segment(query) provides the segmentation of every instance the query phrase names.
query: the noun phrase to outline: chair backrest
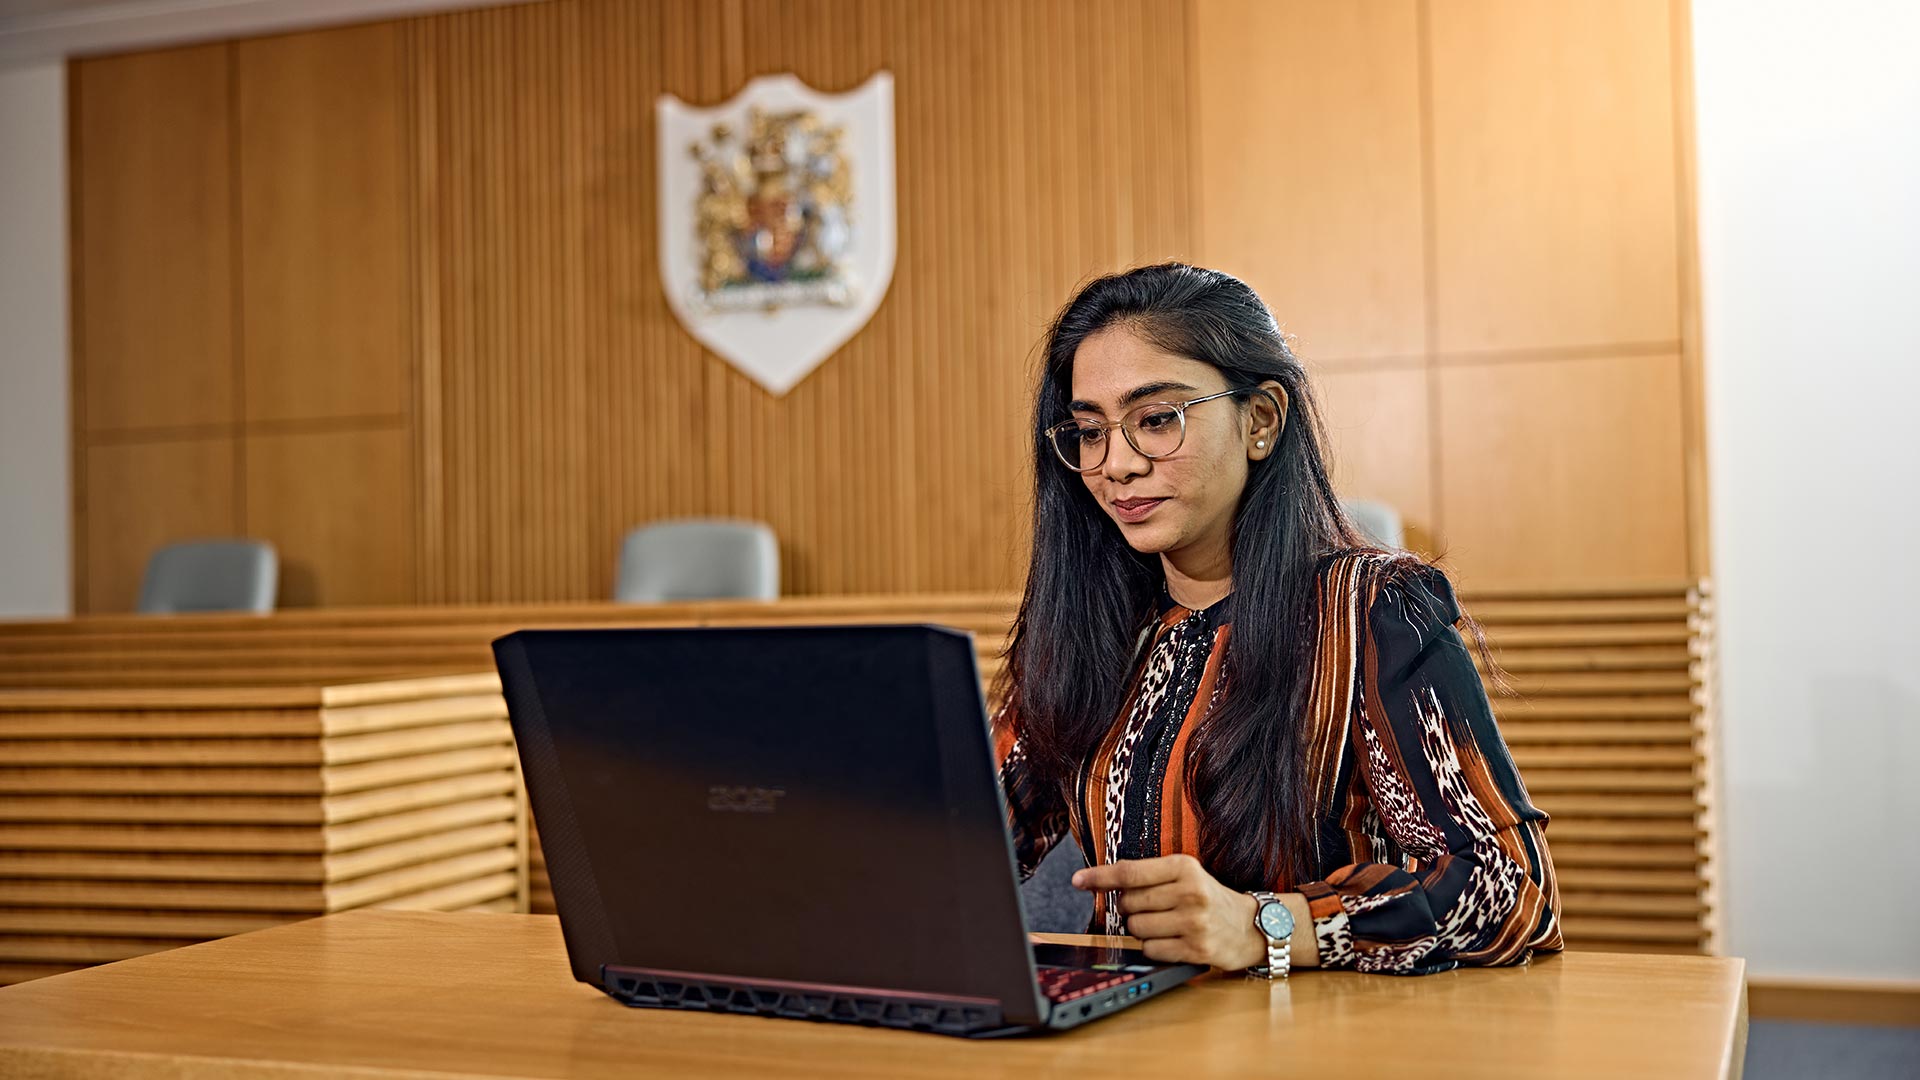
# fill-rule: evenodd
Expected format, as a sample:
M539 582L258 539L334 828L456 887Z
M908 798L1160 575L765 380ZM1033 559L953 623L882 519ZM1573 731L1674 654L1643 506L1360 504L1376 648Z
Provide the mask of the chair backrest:
M270 544L256 540L230 539L178 543L158 549L149 561L136 610L145 614L228 611L266 613L274 610L278 579L277 553Z
M1392 549L1404 549L1404 531L1401 517L1397 510L1384 503L1368 500L1342 500L1343 509L1356 526L1376 543L1385 548Z
M759 522L713 519L686 519L654 523L629 532L621 548L614 598L618 602L637 603L713 599L777 599L779 595L779 564L777 540L771 528Z

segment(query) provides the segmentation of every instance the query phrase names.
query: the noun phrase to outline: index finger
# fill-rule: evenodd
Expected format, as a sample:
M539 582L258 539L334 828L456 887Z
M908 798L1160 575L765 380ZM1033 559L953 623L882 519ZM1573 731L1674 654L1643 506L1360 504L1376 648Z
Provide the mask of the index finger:
M1088 891L1144 888L1168 883L1177 880L1183 856L1174 855L1140 860L1122 860L1089 867L1076 872L1070 881L1075 887Z

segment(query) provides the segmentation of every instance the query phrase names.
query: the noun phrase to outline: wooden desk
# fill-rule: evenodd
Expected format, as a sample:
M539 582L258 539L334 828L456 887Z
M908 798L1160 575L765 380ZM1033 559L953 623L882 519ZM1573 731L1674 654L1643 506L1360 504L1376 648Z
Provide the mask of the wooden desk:
M1210 977L1150 1003L1064 1035L978 1042L925 1034L776 1019L629 1009L570 979L556 920L550 916L371 911L348 912L0 989L0 1075L33 1077L484 1076L544 1077L622 1075L943 1077L1155 1075L1177 1077L1331 1073L1343 1076L1738 1076L1746 1040L1742 960L1573 952L1518 969L1459 971L1416 979L1307 971L1277 985Z

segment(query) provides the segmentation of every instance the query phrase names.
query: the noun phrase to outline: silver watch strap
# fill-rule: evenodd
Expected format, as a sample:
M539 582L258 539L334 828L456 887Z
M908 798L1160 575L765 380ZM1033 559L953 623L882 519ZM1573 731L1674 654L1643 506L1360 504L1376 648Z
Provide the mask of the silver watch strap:
M1254 892L1250 894L1256 898L1255 925L1267 942L1267 964L1251 966L1245 970L1249 976L1270 979L1286 979L1290 972L1290 939L1276 939L1268 935L1259 920L1260 913L1268 902L1280 902L1279 895L1271 892Z

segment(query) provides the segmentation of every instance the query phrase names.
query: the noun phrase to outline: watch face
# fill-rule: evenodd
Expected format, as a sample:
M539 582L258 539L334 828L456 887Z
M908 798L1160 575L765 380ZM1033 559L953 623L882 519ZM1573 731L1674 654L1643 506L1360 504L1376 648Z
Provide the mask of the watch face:
M1291 913L1284 904L1278 901L1269 901L1261 906L1258 916L1259 927L1269 938L1282 939L1290 937L1294 928L1294 920Z

